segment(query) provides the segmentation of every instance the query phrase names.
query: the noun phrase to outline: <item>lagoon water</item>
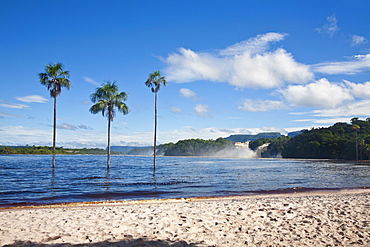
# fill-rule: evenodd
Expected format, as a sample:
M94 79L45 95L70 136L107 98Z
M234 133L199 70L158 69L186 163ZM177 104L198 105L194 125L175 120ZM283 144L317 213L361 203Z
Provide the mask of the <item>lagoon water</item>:
M37 205L70 202L116 200L151 199L240 195L324 189L359 188L370 188L370 165L361 165L353 163L323 160L265 159L218 158L200 157L157 157L157 168L154 174L152 164L153 157L143 156L111 156L111 169L106 169L106 156L92 155L60 155L56 157L56 166L52 170L52 157L48 155L0 155L0 207L23 205Z

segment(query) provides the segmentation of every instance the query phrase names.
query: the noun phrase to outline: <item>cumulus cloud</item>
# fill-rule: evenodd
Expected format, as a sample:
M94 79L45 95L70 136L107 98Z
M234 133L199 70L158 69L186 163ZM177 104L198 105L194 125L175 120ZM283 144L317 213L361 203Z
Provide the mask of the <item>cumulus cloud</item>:
M178 53L171 54L164 60L167 64L166 72L168 81L174 81L179 83L203 80L218 82L226 82L237 87L244 88L272 88L282 86L285 82L296 83L305 83L311 80L313 76L309 66L296 62L291 54L281 48L271 51L268 50L272 42L280 41L285 38L285 34L273 33L266 34L257 36L231 46L215 54L202 52L196 52L189 49L180 48Z
M30 96L16 97L16 99L23 102L32 103L45 103L49 100L39 95L28 95Z
M351 90L352 95L356 97L366 99L366 98L370 98L370 81L363 83L358 83L358 84L345 80L344 81L346 84Z
M210 117L209 110L209 109L208 105L204 104L197 104L194 108L195 111L198 116L206 118Z
M326 108L335 107L341 104L346 101L353 100L354 98L349 89L345 85L341 84L330 83L327 79L324 78L312 83L304 85L290 85L285 89L280 91L284 96L286 100L294 105L300 106Z
M327 74L346 74L353 75L360 72L370 69L370 54L365 54L367 55L357 55L353 57L351 61L331 62L320 63L312 66L313 71L322 73Z
M262 100L258 100L254 101L250 99L245 99L243 102L242 106L239 106L238 109L240 110L254 112L264 112L276 110L288 109L284 102L280 101Z
M367 39L365 37L357 35L353 35L352 38L352 40L351 45L354 46L355 46L367 43Z
M331 37L339 30L339 28L337 24L337 19L335 14L331 15L332 16L327 17L327 22L321 27L314 30L318 32L318 33L324 35L324 36L327 35Z
M185 97L186 98L192 98L196 97L196 93L193 91L187 88L181 88L179 91L181 95Z
M368 99L366 100L362 100L354 102L351 102L347 104L339 106L340 107L329 109L324 109L316 110L312 111L313 116L322 117L336 117L340 116L345 117L351 117L355 116L362 117L366 117L370 116L370 100Z

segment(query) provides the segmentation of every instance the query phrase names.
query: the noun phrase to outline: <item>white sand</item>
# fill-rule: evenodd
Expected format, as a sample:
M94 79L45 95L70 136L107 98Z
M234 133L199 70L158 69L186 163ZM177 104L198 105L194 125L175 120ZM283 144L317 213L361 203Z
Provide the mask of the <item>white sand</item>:
M221 198L202 200L179 200L136 202L117 203L90 205L71 205L47 208L0 209L0 245L21 246L179 246L339 246L370 246L370 189L337 192L308 193L249 197Z

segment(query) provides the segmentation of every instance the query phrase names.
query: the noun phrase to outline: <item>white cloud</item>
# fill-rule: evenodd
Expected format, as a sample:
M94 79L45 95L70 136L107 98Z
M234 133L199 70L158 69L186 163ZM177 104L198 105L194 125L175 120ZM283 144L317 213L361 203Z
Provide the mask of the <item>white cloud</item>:
M189 49L181 48L179 50L179 54L170 54L166 60L168 66L166 69L167 78L169 81L184 82L188 82L200 80L222 81L224 76L223 71L219 69L223 66L223 61L220 59L210 54L204 53L197 53Z
M349 122L349 120L351 119L347 118L341 117L343 118L331 118L317 119L312 122L320 124L325 124L332 125L339 122Z
M365 54L367 55L355 55L351 61L334 62L330 62L320 63L312 66L312 69L316 72L318 72L326 74L347 74L352 75L360 72L365 71L370 69L370 54Z
M193 91L187 88L181 88L179 91L181 95L187 98L192 98L196 97L196 93Z
M36 103L45 103L49 100L39 95L28 95L30 96L16 97L17 100L24 102L33 103L33 102Z
M240 128L220 128L212 127L200 129L195 128L188 126L181 129L171 130L172 131L159 132L158 136L160 139L159 143L165 143L172 142L176 143L177 141L182 140L195 138L206 139L204 140L212 139L216 139L220 137L224 138L229 136L233 134L257 134L263 132L279 132L286 135L288 132L293 131L304 129L299 127L297 128L287 129L271 127L251 128L252 129Z
M264 112L276 110L288 109L288 107L281 101L261 100L254 101L250 99L245 99L242 105L237 108L240 110L254 112Z
M305 85L290 85L285 89L279 91L284 95L285 99L293 104L298 106L313 107L326 108L335 107L341 104L346 101L353 100L354 98L351 94L349 89L345 85L332 83L324 78L312 83Z
M283 134L293 131L310 128L313 126L307 127L299 127L286 129L271 127L265 127L249 129L243 128L218 128L212 127L199 129L190 126L179 129L176 129L168 131L158 131L158 143L162 144L163 143L176 142L180 140L195 138L208 139L216 139L220 137L227 137L231 134L256 134L262 132L279 132ZM52 128L44 129L31 128L22 126L1 126L1 134L0 145L45 145L52 146ZM105 148L107 144L106 131L93 131L77 130L73 131L61 129L58 133L57 140L57 146L62 146L68 148ZM124 145L147 146L152 146L152 132L127 132L123 134L113 131L111 137L111 145Z
M267 33L263 35L257 35L257 36L228 47L224 50L220 51L220 55L232 56L236 55L240 55L246 53L256 54L265 52L269 48L269 44L272 42L277 42L283 40L287 34L276 33L270 32L272 33Z
M90 127L85 125L86 124L80 124L80 125L76 127L79 129L92 130L94 129Z
M195 111L198 116L206 118L210 117L209 111L208 107L209 109L208 105L202 104L197 104L194 108Z
M172 107L171 110L172 113L182 113L185 112L181 109L176 107Z
M129 146L140 147L144 147L149 146L148 143L137 142L133 141L120 141L120 146Z
M63 123L59 125L57 125L58 130L59 129L74 130L78 129L77 128L76 126L68 123Z
M362 117L366 117L370 116L370 100L359 100L361 101L352 102L341 106L336 108L328 109L315 110L311 112L313 116L322 117L351 117L355 116Z
M86 130L92 130L94 129L84 124L81 124L77 126L72 124L67 123L63 123L59 125L57 125L58 130L59 129L70 130L75 130L79 129Z
M0 107L8 108L17 109L30 109L30 106L22 104L18 104L12 103L2 100L0 100Z
M351 45L354 46L355 46L367 43L367 39L365 37L357 35L353 35L352 37L352 41Z
M318 32L318 33L323 35L327 35L331 37L339 30L339 28L337 24L337 19L335 15L336 14L330 15L332 16L327 17L327 23L325 23L322 27L314 29Z
M12 117L16 117L16 115L7 114L3 112L0 111L0 116Z
M356 97L366 99L366 98L370 98L370 81L364 83L360 83L358 84L345 80L344 81L349 88L351 88L351 93Z
M89 77L83 77L83 80L91 84L98 86L102 85L101 84L97 82L93 79Z
M168 65L166 69L167 79L178 83L205 80L217 82L226 82L232 85L243 88L272 88L282 86L285 82L298 83L304 83L309 81L314 77L309 66L296 62L291 54L281 48L272 51L268 51L270 43L282 40L286 34L272 33L267 33L236 44L218 52L218 54L195 52L189 49L180 48L178 53L171 54L164 60Z
M325 124L332 125L338 122L348 122L349 120L349 118L345 118L343 117L341 118L333 118L315 119L307 119L293 120L293 122L311 122L319 124Z

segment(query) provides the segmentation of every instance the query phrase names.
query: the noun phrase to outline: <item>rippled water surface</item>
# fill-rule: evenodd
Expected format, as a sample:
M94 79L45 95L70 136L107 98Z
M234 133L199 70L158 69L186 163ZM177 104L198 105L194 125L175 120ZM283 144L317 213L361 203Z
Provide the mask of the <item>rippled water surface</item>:
M350 163L333 162L320 160L257 159L238 159L191 157L157 157L157 170L153 173L152 157L138 156L111 156L111 168L107 170L105 156L85 155L61 155L56 157L56 167L52 170L52 157L43 155L0 155L0 207L12 205L29 205L84 201L173 198L234 195L269 193L284 191L322 189L357 188L370 186L370 166Z

